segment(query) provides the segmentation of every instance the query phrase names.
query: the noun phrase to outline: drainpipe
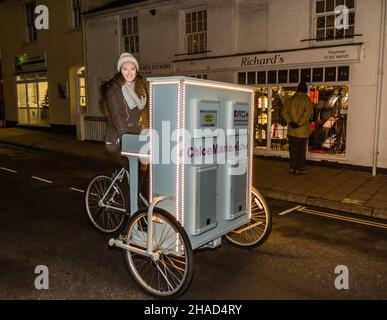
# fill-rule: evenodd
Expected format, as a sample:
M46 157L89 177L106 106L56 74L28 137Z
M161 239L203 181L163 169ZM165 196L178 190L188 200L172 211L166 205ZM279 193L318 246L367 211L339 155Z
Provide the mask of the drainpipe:
M379 146L380 124L380 119L382 102L383 90L383 82L384 60L384 54L386 27L386 4L387 0L382 0L380 31L379 46L378 70L377 93L377 101L375 118L374 133L373 159L372 175L376 177L377 171L377 166L379 151Z

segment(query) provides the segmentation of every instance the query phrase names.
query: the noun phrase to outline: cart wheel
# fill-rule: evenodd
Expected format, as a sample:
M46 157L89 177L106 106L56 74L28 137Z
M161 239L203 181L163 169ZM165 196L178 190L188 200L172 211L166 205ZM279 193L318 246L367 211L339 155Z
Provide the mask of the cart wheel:
M112 233L118 230L123 224L125 217L125 212L110 208L107 208L100 205L100 201L103 197L112 183L112 178L106 175L98 175L91 179L86 190L85 199L86 210L91 223L100 231L106 233ZM110 189L104 200L104 204L113 207L121 209L125 209L125 198L121 188L117 182Z
M184 293L189 286L193 275L193 254L189 238L184 230L174 217L165 210L156 207L154 208L152 221L153 227L153 252L158 255L153 258L126 250L124 252L124 259L131 276L138 286L147 293L155 297L172 299L177 297ZM148 225L147 216L147 209L141 209L129 219L124 236L126 236L126 244L146 250L147 244L147 229Z
M251 248L256 247L260 245L265 242L271 232L272 222L271 214L270 214L268 206L264 198L259 192L259 191L254 188L252 190L252 194L251 213L252 211L251 221L247 224L225 235L226 240L227 240L232 244L238 247L247 248Z

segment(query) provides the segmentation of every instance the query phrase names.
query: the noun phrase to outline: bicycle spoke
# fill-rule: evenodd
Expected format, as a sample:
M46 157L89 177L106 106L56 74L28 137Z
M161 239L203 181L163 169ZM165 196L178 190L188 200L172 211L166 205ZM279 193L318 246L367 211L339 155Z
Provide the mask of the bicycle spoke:
M183 290L183 284L187 283L188 270L192 265L187 262L186 240L183 240L176 226L163 216L157 213L153 213L153 218L157 221L152 221L153 227L153 253L156 254L157 260L150 257L141 257L129 251L126 252L125 256L130 267L131 274L142 287L146 288L146 290L158 296L169 296L177 293ZM147 213L145 209L133 222L131 222L127 231L127 236L130 242L135 242L138 246L138 238L140 234L145 240L145 247L147 242L147 234L148 226ZM176 242L176 234L179 235L183 255L179 256L174 253ZM191 272L189 278L193 277Z
M101 175L93 179L89 185L86 194L86 208L92 223L100 230L104 232L112 232L118 229L123 223L125 215L120 209L125 209L125 205L123 194L118 185L112 183L113 180L107 176ZM110 208L106 207L110 205Z

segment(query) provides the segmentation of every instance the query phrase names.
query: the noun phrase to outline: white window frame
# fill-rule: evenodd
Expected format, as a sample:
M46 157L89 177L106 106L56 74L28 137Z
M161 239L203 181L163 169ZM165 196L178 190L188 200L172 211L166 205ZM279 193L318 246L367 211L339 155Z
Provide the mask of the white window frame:
M81 10L81 0L70 0L71 2L72 23L72 27L75 29L80 28L82 23Z
M208 22L207 7L201 7L199 8L192 9L184 12L184 24L185 46L185 52L188 54L204 53L207 52L207 38ZM199 12L202 19L199 21Z
M37 31L35 27L35 13L34 13L36 6L36 1L30 1L24 5L25 16L26 30L26 39L27 43L29 43L37 40Z
M325 2L325 6L327 1L333 1L331 0L313 0L313 27L314 43L317 45L330 45L340 43L350 43L354 42L354 37L356 29L356 18L357 20L356 9L357 2L358 1L354 0L354 8L348 8L348 12L350 16L349 23L349 28L353 28L352 34L348 37L345 37L349 30L340 29L342 30L334 28L334 22L336 18L335 9L337 5L341 5L343 2L345 6L348 1L353 1L351 0L333 0L334 4L333 11L326 11L326 7L323 12L317 14L317 8L318 2L323 1ZM332 38L320 40L316 40L319 38L322 38L318 32L324 30L324 39L327 35L327 29L333 29L334 33ZM318 21L325 16L324 27L318 28ZM339 32L343 32L343 37L336 38L336 34ZM330 18L330 26L328 26L328 17L332 17L333 15L335 19ZM355 23L351 24L351 18L352 14L354 17L354 22ZM333 21L333 26L331 25Z
M138 54L140 49L139 46L138 20L138 15L132 15L120 17L120 23L121 45L121 52L128 52L133 54Z

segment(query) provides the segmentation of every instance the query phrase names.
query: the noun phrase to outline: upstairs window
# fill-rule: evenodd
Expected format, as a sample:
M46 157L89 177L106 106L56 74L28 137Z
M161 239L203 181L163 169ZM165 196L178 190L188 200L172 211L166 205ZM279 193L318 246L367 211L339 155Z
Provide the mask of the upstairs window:
M72 2L72 18L73 28L79 28L81 25L81 1L79 0L71 0Z
M201 53L207 51L207 9L189 12L185 13L186 23L186 51L188 54Z
M328 41L348 39L354 37L355 25L355 0L316 0L315 22L316 41Z
M124 18L121 21L122 30L121 28L122 41L122 50L126 52L135 53L139 53L139 47L138 24L138 20L136 16L132 17Z
M26 23L26 38L27 42L37 41L37 34L35 26L35 15L34 11L36 6L36 2L30 2L25 5Z

